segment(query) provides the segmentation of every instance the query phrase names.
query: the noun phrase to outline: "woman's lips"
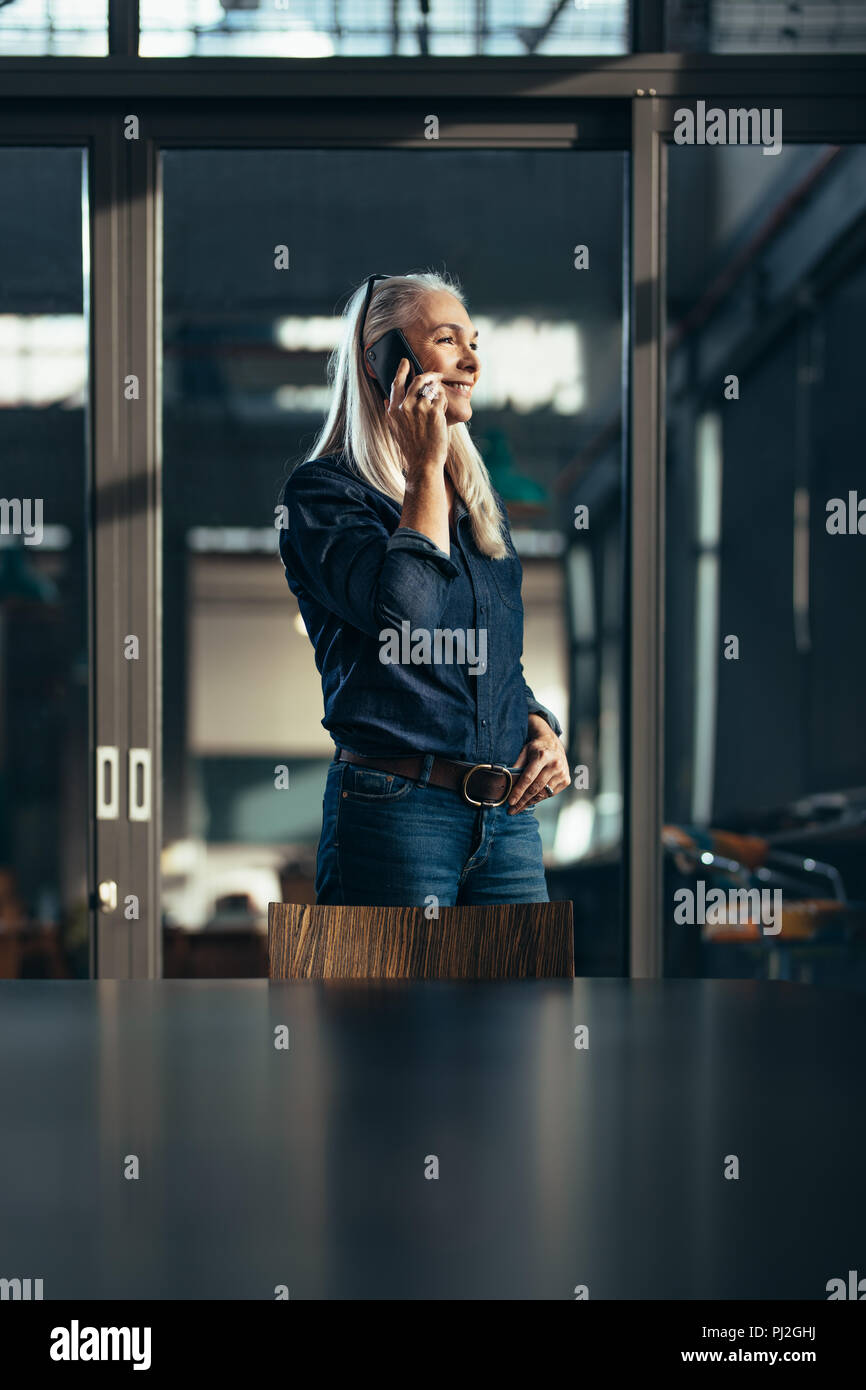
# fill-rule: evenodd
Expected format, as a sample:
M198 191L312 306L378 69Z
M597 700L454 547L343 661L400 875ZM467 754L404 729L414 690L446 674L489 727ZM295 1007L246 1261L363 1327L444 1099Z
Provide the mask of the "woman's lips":
M443 381L443 384L449 389L454 390L463 395L469 397L473 388L473 383L464 383Z

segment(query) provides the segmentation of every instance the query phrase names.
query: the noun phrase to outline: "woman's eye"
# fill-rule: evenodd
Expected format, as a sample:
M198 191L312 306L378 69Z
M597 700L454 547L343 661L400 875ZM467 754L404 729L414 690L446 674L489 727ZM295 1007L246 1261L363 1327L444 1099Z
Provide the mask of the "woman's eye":
M434 341L438 344L441 343L453 343L454 339L452 335L446 335ZM478 351L478 346L477 342L469 345L471 351L476 352ZM0 4L2 4L2 0L0 0Z

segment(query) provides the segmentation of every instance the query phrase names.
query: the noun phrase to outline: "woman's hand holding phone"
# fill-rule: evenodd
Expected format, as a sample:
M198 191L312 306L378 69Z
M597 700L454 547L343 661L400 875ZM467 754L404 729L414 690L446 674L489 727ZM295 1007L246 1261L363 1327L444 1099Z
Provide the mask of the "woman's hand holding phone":
M432 472L443 478L448 449L448 427L446 421L447 400L441 373L429 372L417 374L407 383L410 364L406 358L401 358L391 388L391 393L385 407L390 426L406 462L408 479ZM421 392L428 384L435 393L432 397Z
M441 373L429 372L415 375L406 386L410 363L404 357L399 363L386 406L386 416L406 463L406 483L400 525L415 530L428 537L446 554L450 554L449 507L445 470L448 448L448 427L446 421L446 402ZM438 394L434 397L419 392L429 383Z

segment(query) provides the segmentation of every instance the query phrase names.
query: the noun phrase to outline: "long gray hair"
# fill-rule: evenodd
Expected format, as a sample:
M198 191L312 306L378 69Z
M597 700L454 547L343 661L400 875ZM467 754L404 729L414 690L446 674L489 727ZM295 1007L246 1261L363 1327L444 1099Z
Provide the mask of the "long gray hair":
M445 291L466 304L460 286L449 277L431 271L391 277L375 286L366 318L363 344L358 344L358 332L367 283L354 292L343 314L342 340L329 359L328 376L334 392L327 419L306 460L343 450L366 481L401 504L405 493L404 458L390 431L377 384L363 368L363 350L393 328L405 330L420 319L423 299L430 291ZM504 537L504 522L494 496L486 466L464 422L449 427L448 470L453 483L468 510L473 537L478 550L493 558L503 558L508 552Z

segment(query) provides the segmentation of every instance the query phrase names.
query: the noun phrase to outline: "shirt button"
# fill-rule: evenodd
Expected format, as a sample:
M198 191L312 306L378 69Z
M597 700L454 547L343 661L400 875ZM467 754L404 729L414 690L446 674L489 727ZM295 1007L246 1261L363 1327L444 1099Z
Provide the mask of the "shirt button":
M486 726L487 721L483 719L481 722L482 724L482 726Z

